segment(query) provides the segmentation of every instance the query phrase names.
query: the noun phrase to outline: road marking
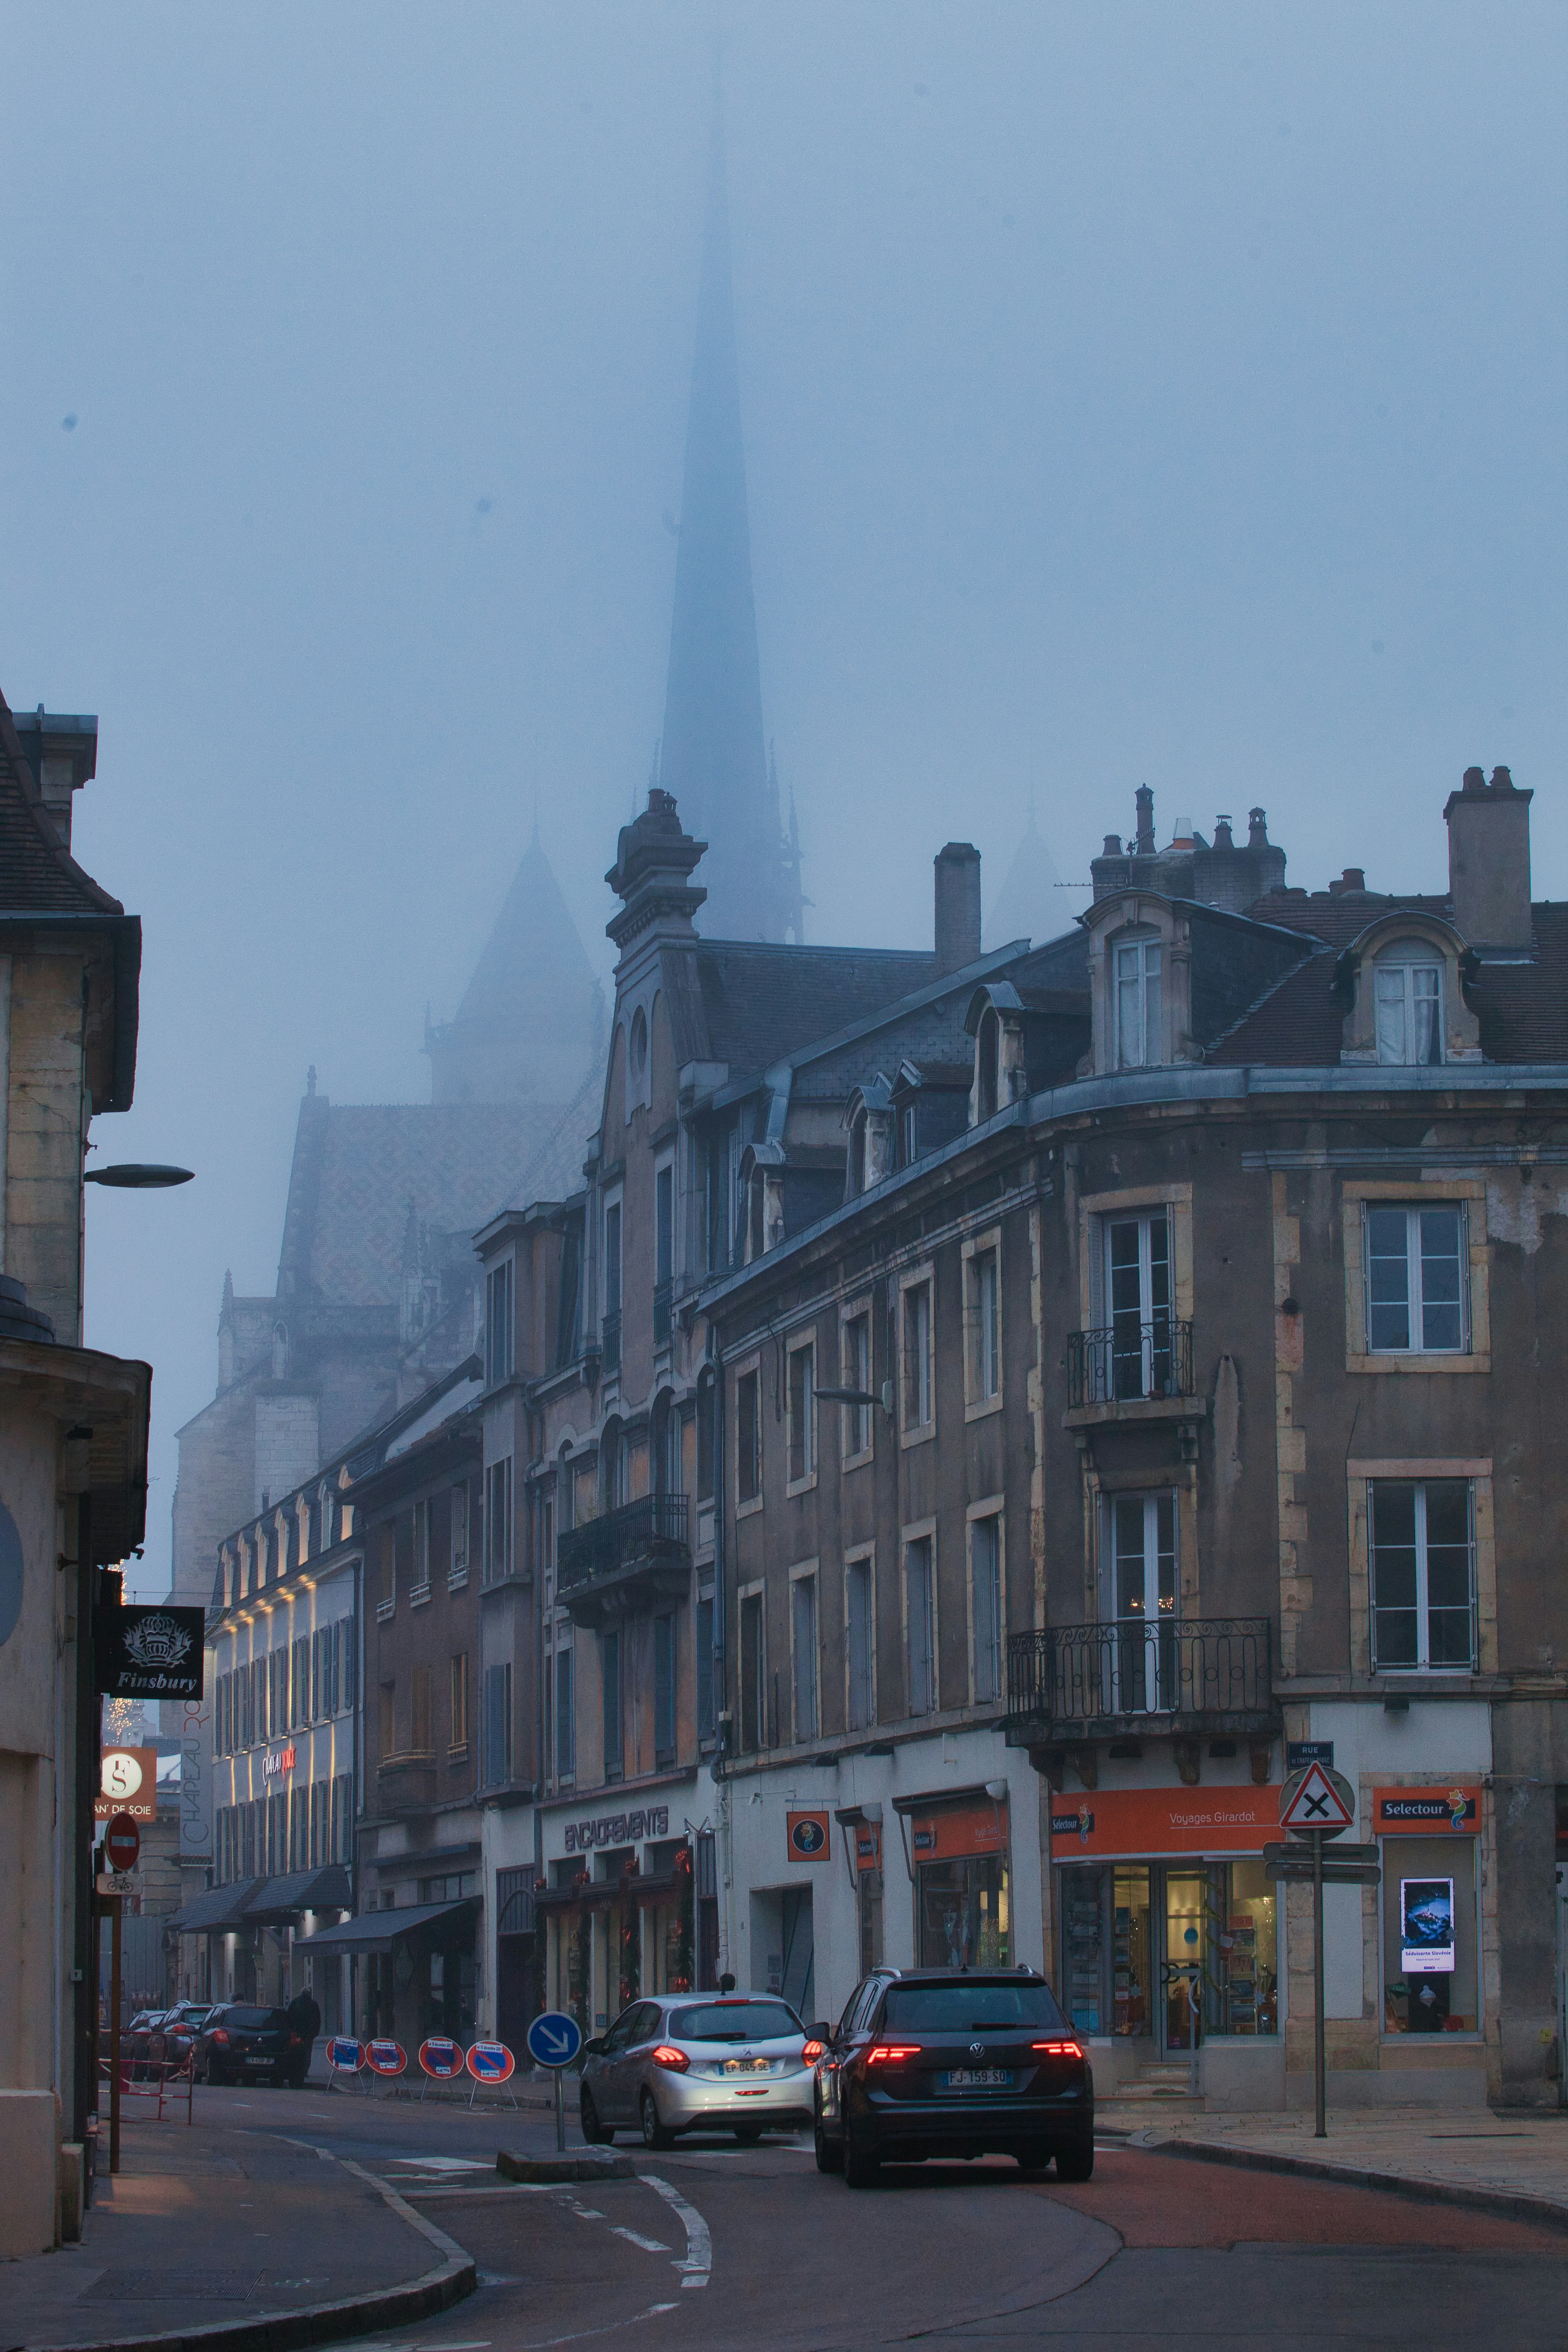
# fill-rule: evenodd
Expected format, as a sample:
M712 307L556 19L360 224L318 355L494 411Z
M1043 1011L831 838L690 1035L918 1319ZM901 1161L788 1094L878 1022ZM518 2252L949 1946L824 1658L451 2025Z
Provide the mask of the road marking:
M396 2163L436 2171L494 2171L494 2163L488 2164L481 2160L465 2159L442 2156L398 2158L392 2160Z
M613 2227L611 2233L618 2235L639 2248L651 2253L668 2253L670 2250L668 2244L645 2236L631 2229L618 2225Z
M683 2273L682 2289L706 2288L711 2272L712 2255L710 2233L706 2221L672 2184L654 2175L643 2174L640 2178L671 2207L682 2222L687 2238L687 2255L673 2265Z

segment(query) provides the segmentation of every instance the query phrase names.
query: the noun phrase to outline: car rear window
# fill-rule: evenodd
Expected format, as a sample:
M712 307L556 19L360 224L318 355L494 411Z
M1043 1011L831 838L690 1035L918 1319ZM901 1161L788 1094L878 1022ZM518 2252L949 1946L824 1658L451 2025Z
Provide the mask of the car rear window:
M256 2031L281 2025L285 2022L282 2011L257 2007L237 2007L230 2008L225 2012L223 2022L243 2030Z
M747 2042L803 2034L804 2029L793 2011L781 2001L744 2000L701 2004L673 2011L668 2029L676 2040L730 2042Z
M1041 1983L1014 1982L990 1983L981 1980L969 1983L900 1983L889 1987L881 2028L882 2032L958 2032L1019 2026L1065 2030L1065 2020L1048 1987Z

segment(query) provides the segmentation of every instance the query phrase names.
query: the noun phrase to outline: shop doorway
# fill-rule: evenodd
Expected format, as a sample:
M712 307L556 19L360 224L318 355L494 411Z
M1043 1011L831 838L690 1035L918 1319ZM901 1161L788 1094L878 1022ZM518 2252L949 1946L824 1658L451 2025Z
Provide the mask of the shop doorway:
M1268 2034L1278 2032L1277 1888L1266 1878L1261 1860L1071 1864L1060 1869L1060 1988L1070 2020L1081 2032L1149 2041L1153 2056L1185 2058L1210 2037Z
M1163 1933L1159 2012L1160 2039L1163 2054L1187 2055L1203 2042L1205 1994L1209 1976L1210 1874L1206 1868L1188 1870L1167 1868L1163 1873Z

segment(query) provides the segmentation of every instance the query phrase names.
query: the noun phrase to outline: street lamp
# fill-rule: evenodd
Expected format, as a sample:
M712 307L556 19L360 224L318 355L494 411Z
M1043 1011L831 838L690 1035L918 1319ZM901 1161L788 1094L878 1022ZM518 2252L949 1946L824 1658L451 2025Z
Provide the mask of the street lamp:
M195 1171L175 1166L154 1163L121 1163L83 1172L83 1181L121 1189L157 1189L174 1187L193 1180Z

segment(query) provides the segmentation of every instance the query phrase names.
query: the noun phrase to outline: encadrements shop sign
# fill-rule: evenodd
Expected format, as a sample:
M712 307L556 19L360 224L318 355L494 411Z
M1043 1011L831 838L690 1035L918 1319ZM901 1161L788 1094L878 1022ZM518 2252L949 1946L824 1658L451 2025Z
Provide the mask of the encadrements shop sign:
M102 1612L98 1622L96 1686L100 1694L114 1698L200 1699L204 1689L205 1612L201 1609L160 1605L125 1606Z

